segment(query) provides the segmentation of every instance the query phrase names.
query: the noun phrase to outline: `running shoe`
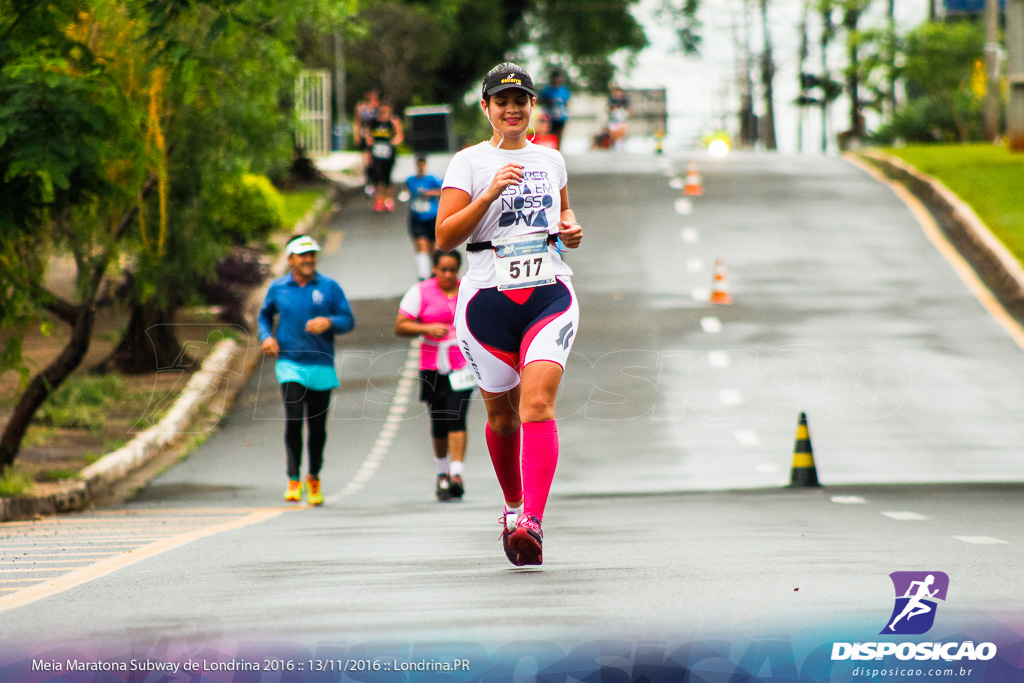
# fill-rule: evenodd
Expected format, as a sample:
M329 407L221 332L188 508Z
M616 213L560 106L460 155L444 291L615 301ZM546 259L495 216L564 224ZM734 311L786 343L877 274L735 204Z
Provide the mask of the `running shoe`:
M513 565L520 566L518 551L513 548L510 544L510 536L516 531L517 525L517 513L503 506L503 512L499 520L502 528L501 535L502 546L507 558Z
M437 478L436 489L436 496L439 501L446 501L450 499L452 495L451 490L451 482L448 474L439 474Z
M374 210L377 212L381 212L384 210L385 204L383 200L379 198L376 198L374 206Z
M322 505L324 500L320 485L321 483L318 477L307 476L306 480L307 494L307 503L312 506L317 506Z
M517 522L516 529L509 539L509 544L517 553L518 557L517 566L532 565L542 565L542 544L543 536L539 518L531 515L520 518Z
M284 500L290 502L299 502L302 496L303 488L301 481L297 479L289 479L288 486L284 496Z
M395 204L394 200L389 198L390 199L385 200L384 204L387 211L392 212L395 210Z
M452 498L462 498L464 494L464 487L461 475L452 475L450 478L450 494Z

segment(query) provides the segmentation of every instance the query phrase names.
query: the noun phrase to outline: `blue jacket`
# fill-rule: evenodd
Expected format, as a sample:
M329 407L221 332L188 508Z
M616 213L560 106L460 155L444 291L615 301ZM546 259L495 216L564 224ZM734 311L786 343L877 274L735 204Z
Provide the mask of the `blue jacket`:
M258 330L261 343L271 336L276 336L280 349L279 358L303 365L334 365L334 335L352 330L354 326L354 317L346 297L339 284L329 277L317 273L310 282L301 288L290 273L271 283L258 317ZM325 333L314 335L305 331L306 322L317 317L328 317L333 326ZM275 315L279 318L276 335L272 333Z

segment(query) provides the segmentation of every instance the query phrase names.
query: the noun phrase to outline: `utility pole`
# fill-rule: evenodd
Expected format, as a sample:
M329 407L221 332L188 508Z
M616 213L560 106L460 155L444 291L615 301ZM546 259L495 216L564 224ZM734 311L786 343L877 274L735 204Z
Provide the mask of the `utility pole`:
M1007 111L1007 134L1010 150L1016 152L1024 152L1024 0L1006 0L1007 77L1010 85L1010 90Z
M1000 104L999 99L1000 77L1000 56L1001 48L998 40L999 24L999 0L985 0L984 12L985 26L986 84L986 93L984 115L984 138L992 143L1000 138Z
M764 87L763 93L765 110L763 124L765 145L768 150L777 150L774 120L773 87L774 67L772 52L772 46L767 12L768 0L760 0L762 20L764 47L762 57L762 83Z
M803 82L804 72L804 65L809 55L808 32L808 15L809 9L807 0L802 1L802 13L800 27L800 31L801 37L799 51L798 73L801 80L801 94L806 93ZM803 139L804 127L805 109L802 105L799 109L798 119L797 146L797 151L803 153Z

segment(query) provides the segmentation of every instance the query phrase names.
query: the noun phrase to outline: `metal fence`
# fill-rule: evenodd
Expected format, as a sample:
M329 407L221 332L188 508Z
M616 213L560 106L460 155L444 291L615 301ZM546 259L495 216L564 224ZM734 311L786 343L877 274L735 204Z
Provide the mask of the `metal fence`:
M297 120L296 142L299 148L312 158L328 155L331 151L331 79L329 70L303 70L296 80L295 104Z

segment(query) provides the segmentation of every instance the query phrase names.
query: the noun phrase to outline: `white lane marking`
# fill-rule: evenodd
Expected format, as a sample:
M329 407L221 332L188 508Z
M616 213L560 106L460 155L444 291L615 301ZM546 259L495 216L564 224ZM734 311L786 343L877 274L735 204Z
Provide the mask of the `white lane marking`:
M724 351L712 351L708 353L708 360L711 368L722 369L730 367L731 361L728 352Z
M721 321L715 317L705 317L700 319L700 324L705 333L716 334L721 332L723 328Z
M681 229L681 236L684 243L689 244L694 244L698 243L700 239L700 235L698 230L691 227Z
M920 521L927 520L928 517L909 511L884 511L879 513L894 520L901 521Z
M953 536L954 539L973 544L1008 544L1010 542L995 538L984 536Z
M741 445L748 447L756 447L761 443L758 435L754 430L746 429L741 429L734 432L734 436Z
M676 198L674 205L676 212L681 215L688 215L692 213L693 207L692 201L686 197Z
M778 473L779 469L777 465L769 463L760 463L755 465L755 469L758 473L765 474L774 474Z
M686 267L689 272L703 272L705 265L703 260L699 258L694 257L688 259L686 263Z
M733 389L724 389L719 391L719 398L721 403L726 406L739 406L745 401L740 391Z
M407 359L400 374L396 390L386 417L382 424L375 441L357 472L341 491L334 495L325 497L325 503L333 503L346 496L353 495L361 491L364 485L372 479L379 469L381 463L389 453L399 426L408 407L418 376L420 339L414 338L410 343Z
M674 176L670 179L669 184L670 188L676 190L682 190L684 187L684 179L678 176Z
M710 300L711 294L710 288L694 288L691 292L691 296L694 301L702 302L706 302Z
M838 504L866 504L867 500L860 496L850 495L848 496L832 496L831 501Z

